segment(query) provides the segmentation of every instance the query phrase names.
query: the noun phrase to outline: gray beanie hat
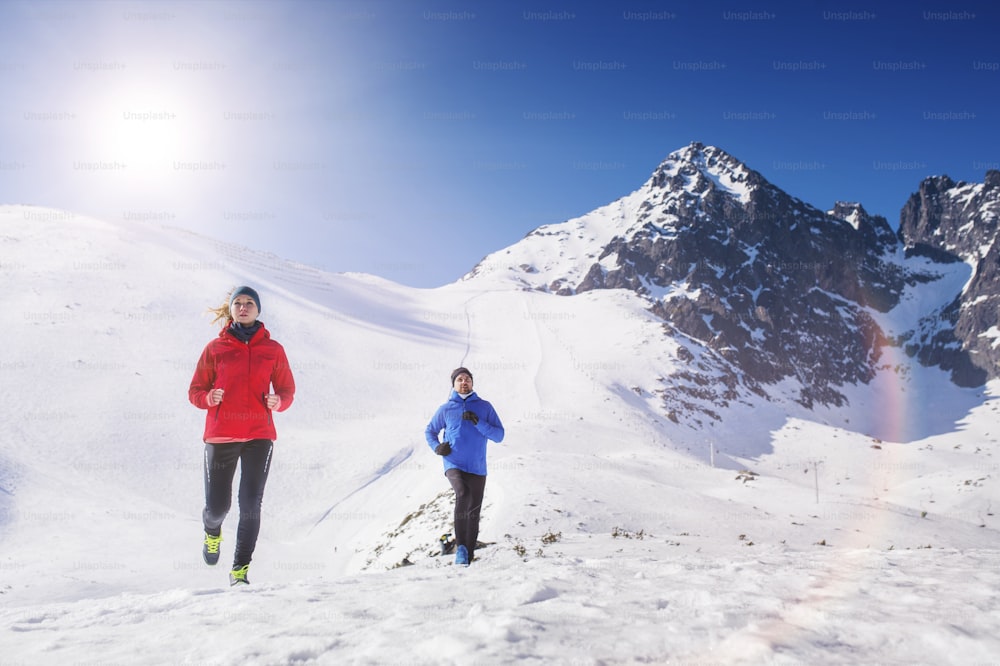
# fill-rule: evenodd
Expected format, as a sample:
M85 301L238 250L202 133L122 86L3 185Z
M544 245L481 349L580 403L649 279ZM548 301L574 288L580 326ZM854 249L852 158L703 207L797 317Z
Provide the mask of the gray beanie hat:
M451 372L451 383L454 384L456 378L461 374L467 374L472 380L472 374L469 370L464 367L460 367Z
M259 314L261 310L261 303L257 291L250 287L245 285L237 288L231 293L229 304L230 308L232 308L233 303L237 297L242 295L249 296L255 303Z

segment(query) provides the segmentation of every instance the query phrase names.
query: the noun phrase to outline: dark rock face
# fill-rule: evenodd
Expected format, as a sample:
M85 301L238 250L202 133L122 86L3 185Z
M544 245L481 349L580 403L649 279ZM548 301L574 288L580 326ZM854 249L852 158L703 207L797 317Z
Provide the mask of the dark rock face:
M607 262L595 263L577 288L577 292L603 288L625 288L649 295L666 293L654 302L651 310L677 330L720 353L759 384L772 384L790 376L801 380L801 403L841 403L843 397L836 388L837 384L867 382L873 377L885 336L865 310L871 308L885 312L898 302L906 277L886 256L897 240L884 218L870 216L858 205L841 204L829 215L782 192L723 152L694 144L662 165L651 179L649 196L638 218L642 226L632 236L614 238L599 259L615 256L616 269L606 270Z
M1000 291L1000 249L996 241L1000 215L1000 171L988 171L983 184L956 183L946 176L925 179L903 207L898 237L909 253L927 256L940 262L963 261L972 267L972 276L962 293L940 312L928 313L922 320L918 331L906 343L906 350L925 364L938 366L951 371L953 381L962 386L977 386L999 375L1000 349L993 344L1000 339L996 337Z

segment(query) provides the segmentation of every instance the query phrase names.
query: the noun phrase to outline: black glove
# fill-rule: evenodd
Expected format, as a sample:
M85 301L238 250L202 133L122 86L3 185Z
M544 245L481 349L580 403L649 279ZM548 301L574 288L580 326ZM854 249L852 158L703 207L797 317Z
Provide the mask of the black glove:
M446 456L450 455L452 451L450 443L444 442L439 444L435 449L435 453L441 456Z
M465 420L471 421L474 426L478 424L478 417L474 412L470 411L465 411L462 416L462 419Z

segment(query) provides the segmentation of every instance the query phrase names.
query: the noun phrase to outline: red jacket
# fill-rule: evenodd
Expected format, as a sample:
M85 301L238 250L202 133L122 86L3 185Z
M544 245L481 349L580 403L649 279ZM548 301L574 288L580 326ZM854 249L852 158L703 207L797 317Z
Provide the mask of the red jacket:
M283 347L272 339L262 324L247 344L242 342L229 332L229 327L223 328L218 337L207 344L199 360L189 388L189 401L197 407L208 410L204 435L204 442L219 443L260 439L277 439L271 411L266 405L264 395L273 392L281 398L276 411L284 411L293 403L295 384ZM208 393L217 387L225 390L223 401L218 405L209 405Z

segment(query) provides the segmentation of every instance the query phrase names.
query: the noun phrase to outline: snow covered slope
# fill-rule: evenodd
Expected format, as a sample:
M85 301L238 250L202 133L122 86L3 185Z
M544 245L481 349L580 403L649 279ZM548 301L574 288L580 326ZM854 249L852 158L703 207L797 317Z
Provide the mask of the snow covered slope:
M3 313L0 397L6 431L0 446L0 652L11 663L59 664L85 659L126 663L329 664L514 662L599 663L870 661L924 663L984 661L999 651L997 519L997 388L939 390L940 371L910 366L905 358L851 398L852 408L790 411L766 400L734 404L712 428L700 431L669 421L655 392L661 377L676 370L685 341L671 338L635 293L603 289L565 298L495 282L462 281L436 290L413 290L370 276L325 273L252 248L157 226L95 220L52 209L0 207L0 303ZM202 413L187 403L186 392L198 353L215 332L204 312L240 282L256 285L262 297L261 318L286 349L298 384L296 403L276 419L279 434L249 590L229 590L224 566L235 540L235 514L225 523L222 567L201 563ZM429 554L449 522L449 488L421 433L431 413L448 395L448 374L460 363L474 370L477 391L496 405L508 437L492 449L481 538L493 543L467 571Z

